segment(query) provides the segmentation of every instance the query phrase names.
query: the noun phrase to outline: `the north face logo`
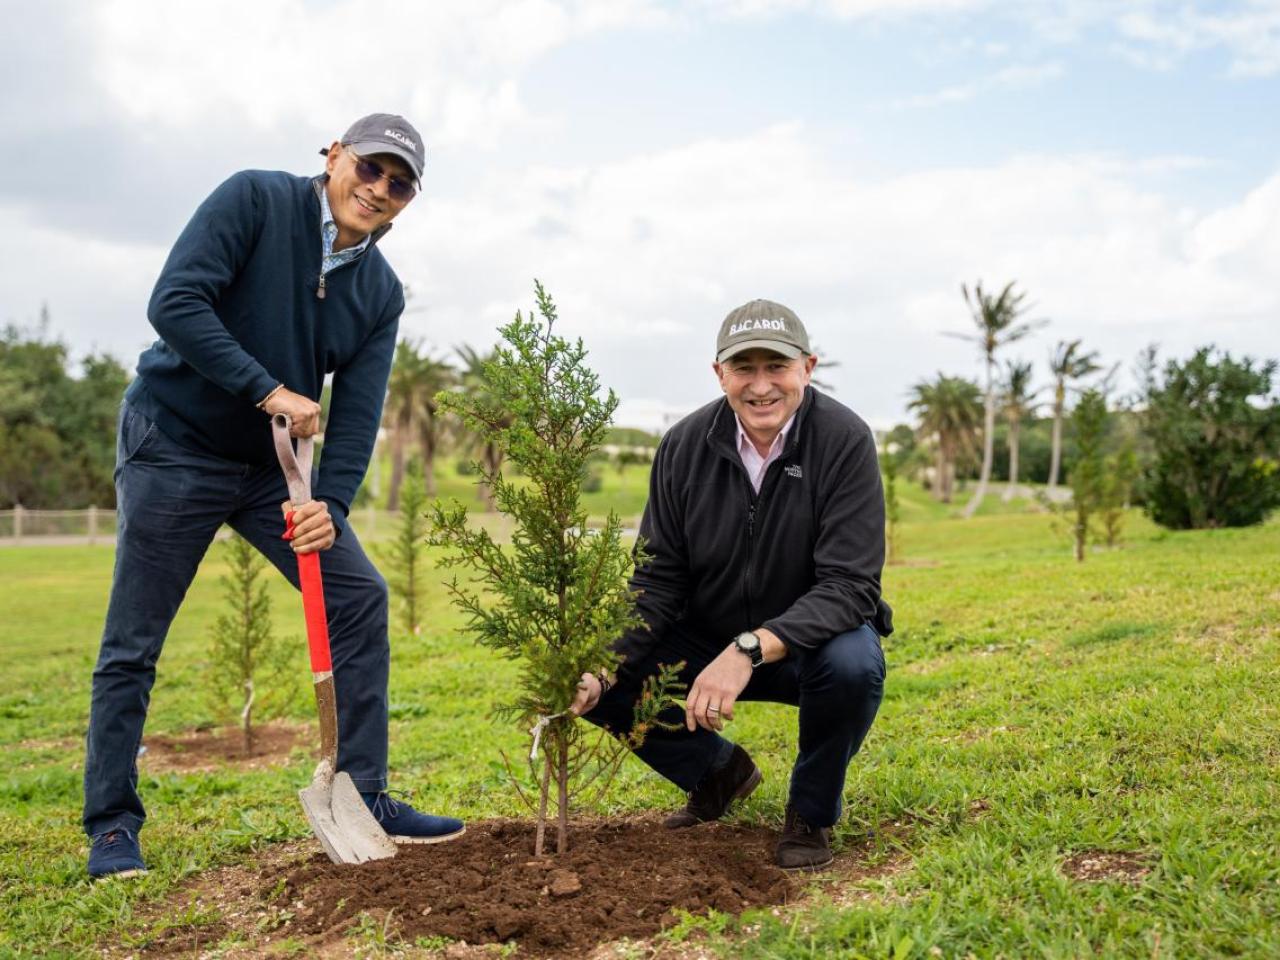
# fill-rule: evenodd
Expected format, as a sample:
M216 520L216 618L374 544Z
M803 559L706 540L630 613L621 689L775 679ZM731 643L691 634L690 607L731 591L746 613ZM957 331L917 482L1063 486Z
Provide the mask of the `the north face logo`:
M797 464L785 466L784 471L787 475L797 479L801 479L803 475L801 466Z
M416 153L417 147L415 142L399 132L392 129L385 129L383 134L400 142Z

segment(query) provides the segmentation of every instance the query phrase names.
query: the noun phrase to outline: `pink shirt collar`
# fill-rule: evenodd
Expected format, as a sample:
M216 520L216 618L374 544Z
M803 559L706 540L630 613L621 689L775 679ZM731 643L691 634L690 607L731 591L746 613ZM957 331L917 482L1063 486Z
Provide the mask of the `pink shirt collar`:
M735 413L738 442L737 447L740 458L747 472L756 493L759 493L764 476L769 466L781 456L789 431L794 423L795 413L788 419L773 441L767 456L762 457L743 428L741 421Z

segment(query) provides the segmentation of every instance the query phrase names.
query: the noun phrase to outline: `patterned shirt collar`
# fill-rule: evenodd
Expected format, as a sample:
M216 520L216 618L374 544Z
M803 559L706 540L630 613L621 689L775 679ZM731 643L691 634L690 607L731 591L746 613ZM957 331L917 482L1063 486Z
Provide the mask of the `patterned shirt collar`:
M328 202L326 185L322 184L318 194L321 206L322 272L327 273L334 268L354 259L365 251L370 242L370 236L366 235L359 243L335 253L333 247L338 234L338 227L334 219Z

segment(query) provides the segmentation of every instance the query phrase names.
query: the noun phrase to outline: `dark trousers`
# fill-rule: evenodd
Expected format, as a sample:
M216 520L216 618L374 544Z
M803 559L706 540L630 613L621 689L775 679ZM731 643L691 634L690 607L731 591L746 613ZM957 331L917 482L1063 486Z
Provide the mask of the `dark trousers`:
M191 450L173 441L137 409L126 403L121 410L117 446L117 543L111 596L93 682L84 779L83 827L90 836L121 827L137 831L146 817L137 789L136 760L158 660L167 632L205 553L221 524L227 523L250 542L297 587L297 558L281 536L285 528L280 504L289 497L278 465L249 466ZM338 768L348 772L360 790L383 790L386 785L389 650L386 583L366 557L349 526L321 559L336 689L339 739ZM301 627L301 604L295 612Z
M792 650L786 659L757 668L739 700L777 702L799 707L799 750L791 775L789 803L811 825L826 827L838 821L847 767L869 731L882 698L886 667L879 637L868 624L837 636L815 651ZM691 734L684 726L684 710L672 707L661 719L680 725L674 732L654 726L635 755L684 791L691 791L713 767L726 760L733 745L718 734L699 727ZM628 732L644 678L655 673L658 665L687 661L680 679L689 684L725 647L698 649L663 644L627 673L628 678L611 689L585 719L619 733Z

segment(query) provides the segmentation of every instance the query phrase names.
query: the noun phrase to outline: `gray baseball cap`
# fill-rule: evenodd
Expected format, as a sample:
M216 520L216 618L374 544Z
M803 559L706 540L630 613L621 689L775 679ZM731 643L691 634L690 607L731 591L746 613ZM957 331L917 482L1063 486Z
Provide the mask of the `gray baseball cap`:
M378 113L365 116L353 123L340 140L341 144L361 155L388 153L401 158L410 168L419 187L424 168L424 158L425 150L422 139L414 127L402 116ZM320 149L321 154L327 156L329 147Z
M789 358L797 358L811 353L809 338L806 329L796 314L785 306L763 299L755 299L733 310L725 318L720 328L716 345L718 364L743 351L755 348L768 349Z

